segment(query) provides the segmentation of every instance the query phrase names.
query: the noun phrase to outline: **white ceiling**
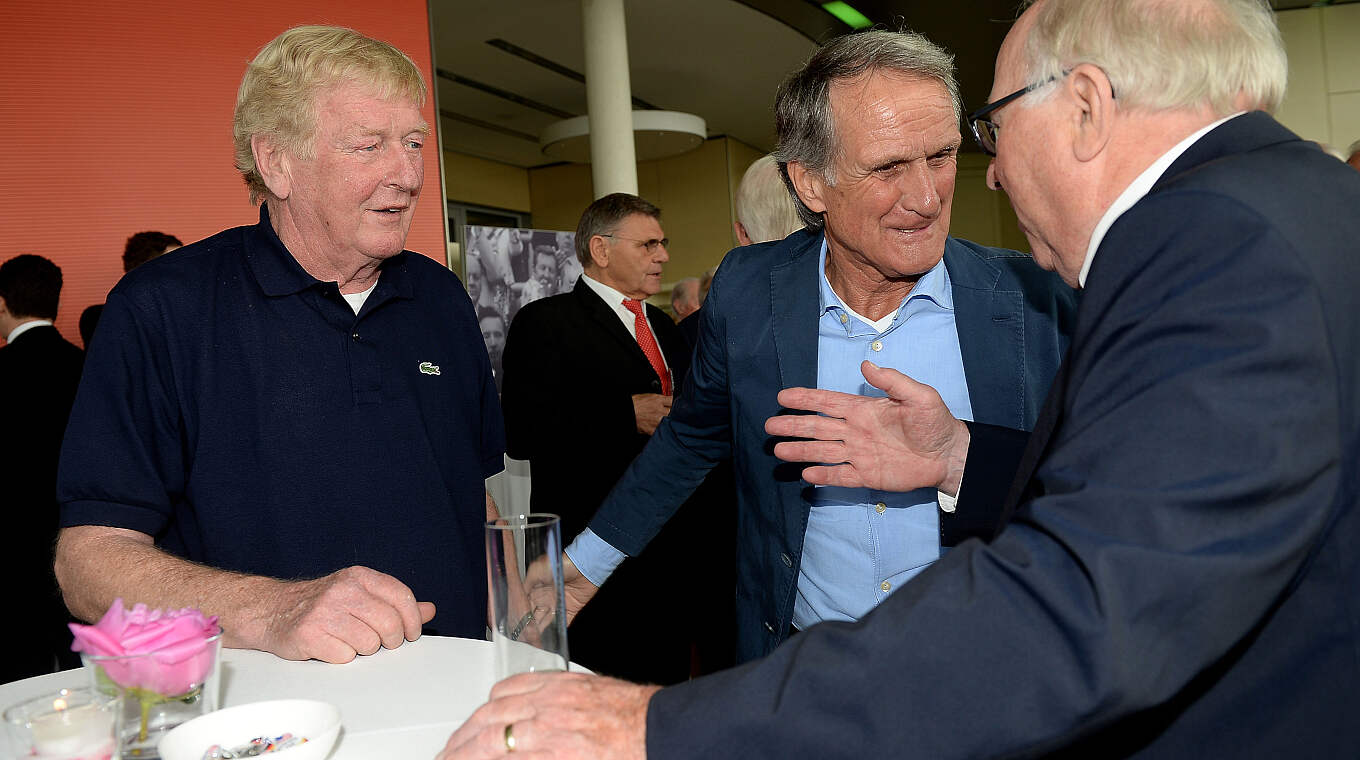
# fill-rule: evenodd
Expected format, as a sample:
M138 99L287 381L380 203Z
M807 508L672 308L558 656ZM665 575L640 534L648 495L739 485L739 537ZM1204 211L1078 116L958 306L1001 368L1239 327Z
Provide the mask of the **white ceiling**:
M435 70L516 95L567 114L557 115L437 75L437 104L441 112L441 137L444 148L523 167L551 164L533 140L544 127L562 118L586 114L586 85L488 43L498 39L579 73L584 71L581 12L579 0L431 0ZM661 109L693 113L706 119L709 136L728 135L765 151L773 148L772 100L775 88L787 73L799 67L816 47L811 39L779 21L735 0L624 0L633 96Z

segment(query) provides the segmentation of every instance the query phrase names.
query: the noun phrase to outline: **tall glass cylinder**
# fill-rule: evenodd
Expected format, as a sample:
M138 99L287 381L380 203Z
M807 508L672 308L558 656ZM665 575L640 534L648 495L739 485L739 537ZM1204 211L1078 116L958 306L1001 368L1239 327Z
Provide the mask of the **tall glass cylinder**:
M560 518L553 514L533 513L500 518L486 523L487 570L492 612L492 637L495 644L495 671L497 680L522 672L567 669L568 655Z

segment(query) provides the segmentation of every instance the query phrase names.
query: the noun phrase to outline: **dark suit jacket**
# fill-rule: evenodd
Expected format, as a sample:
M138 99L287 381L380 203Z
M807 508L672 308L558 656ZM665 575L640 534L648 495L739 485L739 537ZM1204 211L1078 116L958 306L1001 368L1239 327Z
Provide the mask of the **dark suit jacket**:
M566 543L584 528L606 494L650 437L637 432L632 395L662 392L661 381L637 343L608 305L581 280L571 292L531 302L523 307L512 322L505 347L502 398L509 456L531 462L531 507L537 512L560 514ZM680 541L669 541L657 551L625 564L571 625L569 646L574 660L599 672L657 682L675 682L689 675L689 646L664 637L678 633L684 611L666 607L669 588L680 582L675 563L682 560ZM646 313L676 384L684 377L689 365L689 347L673 322L663 311L648 304ZM664 615L664 623L650 615Z
M702 306L698 310L676 323L682 334L692 347L696 346L698 342L699 328L702 319L701 314L702 310Z
M30 621L23 626L4 625L3 650L11 654L0 669L0 683L52 671L53 654L69 654L70 633L64 628L67 617L52 574L53 546L57 531L56 471L61 442L82 369L84 352L64 339L53 326L40 326L28 330L0 350L0 483L0 502L6 527L3 551L13 567L19 567L21 573L10 586L6 606Z
M731 756L968 757L1356 757L1360 736L1360 421L1360 175L1287 131L1263 113L1251 113L1216 127L1174 162L1150 193L1113 224L1093 261L1065 370L1030 441L1013 520L989 546L974 540L958 547L856 625L819 625L755 666L662 692L651 702L647 731L649 758L694 757L716 750ZM970 465L990 453L970 448Z
M738 661L768 654L786 637L792 617L802 548L810 509L808 486L800 479L801 467L777 461L763 423L781 411L775 396L781 388L817 386L819 255L822 235L803 230L777 242L736 249L725 258L702 309L701 333L687 388L646 449L590 523L597 535L634 557L716 462L730 457L734 463L739 501L737 589ZM1027 256L950 238L943 253L954 291L956 323L971 404L978 420L1027 430L1033 423L1066 344L1065 331L1073 310L1073 293L1054 276L1038 269ZM999 510L995 506L982 512L941 514L942 544L952 546L965 536L993 531Z

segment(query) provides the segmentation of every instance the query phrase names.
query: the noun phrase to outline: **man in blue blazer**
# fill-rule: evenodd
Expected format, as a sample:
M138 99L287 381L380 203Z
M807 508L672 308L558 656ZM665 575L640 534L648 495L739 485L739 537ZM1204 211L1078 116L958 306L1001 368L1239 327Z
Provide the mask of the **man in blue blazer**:
M792 633L825 620L857 620L961 539L994 531L998 509L957 510L930 488L896 493L879 489L811 488L773 456L763 420L780 412L777 391L800 385L877 394L863 382L858 363L870 357L939 388L956 416L1015 429L1030 429L1062 355L1074 299L1072 291L1024 255L947 237L960 134L958 101L951 55L918 35L879 31L843 37L826 46L782 87L776 102L779 159L808 228L775 243L743 247L727 254L701 311L700 335L686 388L647 446L567 553L588 581L577 581L580 597L588 597L623 555L636 557L717 462L732 459L737 483L736 657L739 662L766 655ZM831 120L818 123L819 105Z
M577 746L564 757L652 757L1097 757L1104 758L1355 757L1360 746L1360 549L1360 215L1360 177L1266 116L1285 91L1285 54L1269 9L1257 0L1039 0L1009 34L998 59L991 104L973 117L981 143L997 154L989 178L1008 192L1040 263L1085 288L1069 354L1015 472L1009 522L993 541L963 543L857 624L816 626L757 663L664 690L574 676L508 680L450 742L454 758L494 756L505 733L523 748ZM833 416L786 416L768 423L770 432L818 440L780 443L780 454L799 461L844 462L805 470L808 481L900 488L930 484L949 492L960 484L954 463L965 458L959 509L976 497L998 504L1009 483L975 478L975 467L1004 454L989 430L950 419L934 392L895 372L866 365L866 377L891 395L871 400L804 388L779 394L786 406ZM584 694L609 712L578 707Z

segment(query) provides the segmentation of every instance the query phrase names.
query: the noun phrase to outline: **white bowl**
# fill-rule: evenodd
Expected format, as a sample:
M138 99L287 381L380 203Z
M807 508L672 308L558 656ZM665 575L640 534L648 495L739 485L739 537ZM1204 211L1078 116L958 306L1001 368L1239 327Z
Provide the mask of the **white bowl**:
M340 711L335 705L319 701L295 699L256 702L220 710L198 717L167 732L158 745L162 760L201 760L207 750L215 744L229 748L246 744L254 738L264 736L272 738L287 733L306 738L307 742L266 755L284 760L322 760L328 756L336 741L341 725Z

